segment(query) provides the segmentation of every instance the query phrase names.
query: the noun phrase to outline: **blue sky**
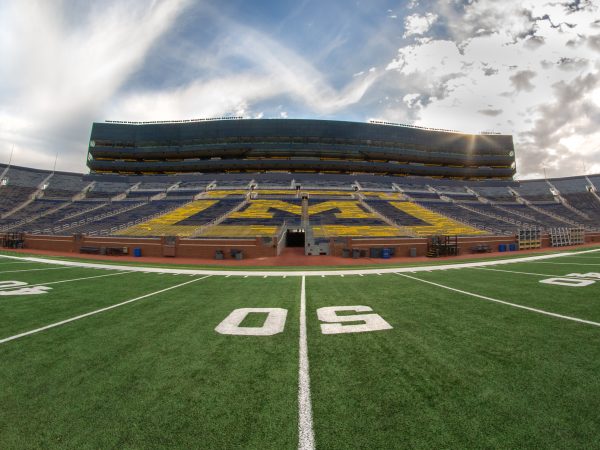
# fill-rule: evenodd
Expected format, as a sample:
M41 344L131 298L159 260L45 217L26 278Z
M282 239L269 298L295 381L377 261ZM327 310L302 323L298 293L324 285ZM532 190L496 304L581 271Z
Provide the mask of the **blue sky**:
M13 164L51 168L58 153L58 170L84 171L91 122L108 120L171 120L236 115L252 118L319 118L362 121L373 119L470 132L496 131L515 135L518 178L571 175L600 172L600 0L534 0L290 1L159 1L123 0L113 1L7 0L0 2L0 161L7 163L14 145Z

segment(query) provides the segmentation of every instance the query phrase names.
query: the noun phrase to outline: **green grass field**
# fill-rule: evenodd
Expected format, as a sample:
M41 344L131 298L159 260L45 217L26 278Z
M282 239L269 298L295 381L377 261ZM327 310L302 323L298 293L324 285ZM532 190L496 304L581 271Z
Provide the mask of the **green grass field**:
M600 448L600 249L585 253L573 252L555 258L459 269L362 275L320 276L315 270L304 276L253 276L251 271L230 275L180 275L62 266L0 257L0 449L165 448L311 448L310 434L317 449L376 448ZM373 311L338 311L338 317L365 313L370 317L360 321L347 318L337 331L358 325L361 332L323 333L325 307L366 306ZM299 373L303 357L309 363L310 401L299 402ZM250 312L238 323L227 317L243 308L272 308L271 312ZM265 331L265 335L224 334L223 322L244 334ZM302 351L302 317L306 317L306 355ZM271 319L282 314L286 322L271 326ZM303 279L306 315L301 314ZM383 322L387 329L367 330Z

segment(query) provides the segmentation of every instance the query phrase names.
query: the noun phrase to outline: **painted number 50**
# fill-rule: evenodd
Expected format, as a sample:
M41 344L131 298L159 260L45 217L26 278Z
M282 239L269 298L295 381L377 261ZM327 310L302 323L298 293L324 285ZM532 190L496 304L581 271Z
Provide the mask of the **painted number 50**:
M226 335L262 336L270 336L284 332L287 315L287 310L280 308L242 308L232 311L215 329L218 333ZM328 334L357 333L392 329L393 327L378 314L372 312L371 307L359 305L355 306L339 306L325 307L317 309L317 316L321 323L321 333ZM240 326L246 317L253 313L268 314L262 326ZM353 312L369 314L349 314L337 315L338 312L344 313Z

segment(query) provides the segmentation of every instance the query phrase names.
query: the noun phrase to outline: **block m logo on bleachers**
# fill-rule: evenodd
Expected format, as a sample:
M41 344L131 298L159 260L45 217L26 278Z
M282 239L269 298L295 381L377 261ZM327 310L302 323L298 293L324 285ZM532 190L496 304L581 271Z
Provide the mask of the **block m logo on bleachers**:
M253 200L244 210L235 212L229 216L232 219L265 219L272 218L277 214L276 210L300 216L302 215L302 207L300 204L279 200ZM375 214L364 210L357 201L342 201L332 200L308 205L308 215L311 216L321 213L333 211L335 216L340 219L348 218L357 219L367 219L378 218Z

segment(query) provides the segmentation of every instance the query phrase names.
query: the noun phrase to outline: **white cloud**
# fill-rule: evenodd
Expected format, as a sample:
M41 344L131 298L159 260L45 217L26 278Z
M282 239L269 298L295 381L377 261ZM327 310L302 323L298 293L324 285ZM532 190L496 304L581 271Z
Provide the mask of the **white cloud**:
M217 45L210 50L216 57L210 61L211 68L223 67L232 61L242 61L250 67L240 73L226 74L206 79L199 72L193 81L179 88L139 90L131 94L123 95L110 110L117 120L166 120L218 116L240 110L252 114L252 105L278 97L284 97L291 103L296 103L318 114L330 114L357 103L381 75L374 67L354 74L347 84L339 88L333 87L327 79L327 74L321 72L307 59L286 47L266 34L220 16L212 16L213 20L219 23L228 36L217 40Z
M421 15L415 14L410 15L405 18L405 32L403 36L405 38L414 35L421 35L427 32L439 17L435 14L431 13L426 13L425 15Z
M412 108L416 106L417 105L421 106L419 100L421 96L421 94L416 93L412 93L410 94L406 94L402 99L405 104L410 108Z
M76 166L67 156L85 151L88 132L92 120L101 110L133 72L143 63L145 55L156 40L168 29L185 6L184 1L142 3L138 2L106 2L92 5L83 17L79 17L77 23L68 23L68 4L42 1L22 2L3 3L0 9L0 31L9 39L0 39L0 60L11 63L0 65L0 148L16 147L14 162L25 165L38 165L46 160L43 155L58 152L63 155L61 168L83 168L83 157ZM80 128L81 138L75 138L71 131Z
M84 170L84 155L91 122L107 119L136 120L185 119L233 114L251 117L276 117L284 112L292 116L355 118L377 117L388 121L467 131L495 130L514 134L520 174L526 177L541 173L541 165L548 167L548 175L572 175L569 159L583 159L588 169L600 166L597 125L600 121L600 32L592 2L581 2L588 10L569 9L555 0L479 0L460 3L452 0L409 1L412 14L404 19L404 43L395 53L389 42L401 42L396 23L390 21L369 31L367 42L360 43L351 32L361 23L350 23L332 33L322 46L308 50L289 33L254 28L227 16L226 8L210 7L210 3L187 0L148 3L134 0L79 4L79 11L70 11L68 2L0 2L0 161L15 143L15 163L50 168L56 152L60 152L59 170ZM359 46L374 51L358 65L351 64ZM215 33L187 33L185 26L200 29L207 24ZM190 14L177 20L188 7Z
M540 174L541 163L548 167L548 175L572 175L573 166L567 160L586 159L588 168L600 164L598 133L591 123L599 120L600 66L597 62L599 49L595 50L593 38L595 33L591 12L583 11L567 14L564 5L530 0L503 2L482 0L465 5L464 14L459 14L443 0L439 0L435 5L438 21L445 24L451 33L449 39L440 39L426 33L412 44L400 48L396 57L386 68L402 79L418 80L418 85L411 85L411 94L403 97L405 104L417 115L414 121L420 125L469 131L494 130L514 134L518 160L518 168L524 177Z

